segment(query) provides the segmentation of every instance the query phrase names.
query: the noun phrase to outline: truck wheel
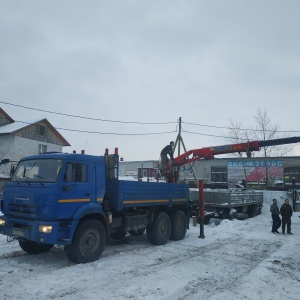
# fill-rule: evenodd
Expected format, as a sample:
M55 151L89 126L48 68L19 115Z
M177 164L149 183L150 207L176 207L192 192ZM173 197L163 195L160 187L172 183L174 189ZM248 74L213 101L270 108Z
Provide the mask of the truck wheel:
M161 212L154 217L154 220L152 224L147 227L147 237L151 244L156 245L161 245L166 244L170 236L171 228L171 223L170 218L168 214L164 212Z
M261 212L262 208L260 205L259 205L257 209L257 215L260 215L262 211Z
M244 220L248 218L248 214L242 213L238 213L237 215L237 219L240 220Z
M221 215L221 218L224 219L228 219L229 217L229 209L224 209Z
M173 240L181 240L185 237L187 226L187 222L185 213L181 210L179 210L172 216L171 221L171 230L170 239Z
M251 205L253 206L249 206L248 209L248 216L249 218L253 218L253 217L257 216L258 212L258 206L256 205Z
M204 225L208 225L210 222L211 216L210 215L206 215L205 217L204 215Z
M94 261L99 259L105 246L105 242L106 234L105 230L103 226L99 221L95 220L88 220L79 224L74 234L72 244L65 246L65 252L67 257L72 261L76 263L86 263Z
M38 254L50 251L53 247L53 245L51 244L45 244L31 241L25 240L19 240L19 244L22 250L28 253L29 254Z

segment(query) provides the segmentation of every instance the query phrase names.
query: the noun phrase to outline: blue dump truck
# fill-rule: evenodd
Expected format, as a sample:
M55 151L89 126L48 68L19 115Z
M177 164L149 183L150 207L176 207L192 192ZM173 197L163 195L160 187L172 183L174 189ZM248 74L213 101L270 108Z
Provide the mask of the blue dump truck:
M142 235L145 230L150 243L154 245L163 245L169 240L180 240L184 238L189 225L188 185L167 183L130 181L118 180L119 157L117 147L114 154L109 155L107 150L104 156L94 156L83 154L51 153L29 156L21 159L16 168L11 179L4 188L1 209L3 214L0 218L0 233L7 236L9 240L14 239L18 240L20 247L29 254L36 254L49 251L54 245L64 245L65 253L70 260L76 263L86 263L98 260L104 249L105 245L113 240L122 239L128 233L134 236Z

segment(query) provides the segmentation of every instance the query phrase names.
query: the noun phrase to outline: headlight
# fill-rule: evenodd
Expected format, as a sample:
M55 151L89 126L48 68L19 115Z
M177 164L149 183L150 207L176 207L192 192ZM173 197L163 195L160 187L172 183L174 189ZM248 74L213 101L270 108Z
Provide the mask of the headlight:
M0 220L0 226L4 226L5 224L5 220L1 219Z
M52 229L52 226L40 225L39 226L39 232L46 233L51 233Z

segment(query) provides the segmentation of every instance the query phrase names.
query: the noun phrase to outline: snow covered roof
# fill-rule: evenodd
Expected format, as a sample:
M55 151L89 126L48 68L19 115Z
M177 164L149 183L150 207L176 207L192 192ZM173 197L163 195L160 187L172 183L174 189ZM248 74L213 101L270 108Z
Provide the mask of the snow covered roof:
M25 122L18 121L8 124L1 126L0 127L0 135L5 134L13 134L20 130L24 129L25 128L41 122L45 123L63 143L63 146L70 146L70 145L67 141L51 124L48 120L44 118L45 119L27 121Z
M10 134L15 132L28 126L30 126L34 124L43 121L41 120L31 120L33 121L19 122L15 122L1 126L0 127L0 134Z
M0 107L0 118L2 116L3 117L9 122L11 123L15 121Z

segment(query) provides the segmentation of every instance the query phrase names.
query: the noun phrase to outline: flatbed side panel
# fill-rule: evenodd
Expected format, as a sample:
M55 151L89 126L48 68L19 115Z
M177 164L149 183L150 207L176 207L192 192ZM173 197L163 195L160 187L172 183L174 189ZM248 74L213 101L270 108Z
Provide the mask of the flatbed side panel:
M211 191L213 192L206 192L205 190L204 194L204 198L205 206L216 206L214 207L223 206L231 206L231 194L229 193L223 193L217 192Z
M204 191L204 199L206 207L217 208L222 208L226 207L228 208L256 204L262 204L263 200L263 193L255 191L246 191L214 190L209 191ZM190 194L190 200L198 200L199 196L198 195L199 192L191 189Z
M188 186L184 184L173 184L150 182L126 181L113 182L116 188L118 185L118 192L114 194L117 199L110 198L111 206L119 211L127 207L134 207L157 206L171 206L177 204L186 204L188 200ZM111 195L114 193L111 189Z

